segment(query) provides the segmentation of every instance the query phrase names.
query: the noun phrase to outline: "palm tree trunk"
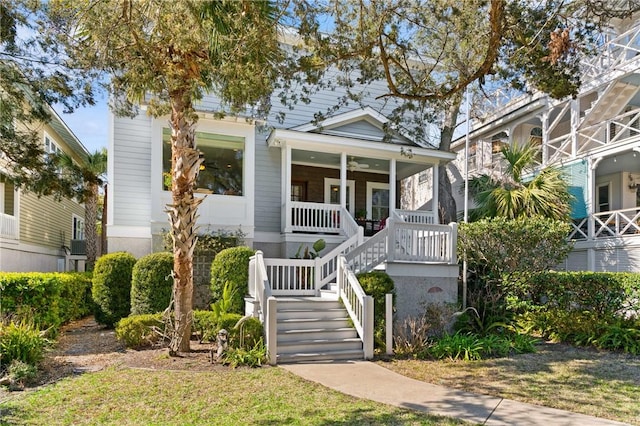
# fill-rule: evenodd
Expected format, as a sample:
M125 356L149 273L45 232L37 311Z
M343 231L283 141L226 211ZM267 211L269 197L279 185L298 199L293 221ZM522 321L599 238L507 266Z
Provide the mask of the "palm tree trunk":
M86 249L86 257L87 257L85 269L88 270L93 270L97 255L97 232L96 228L97 224L97 209L98 185L94 183L87 183L89 194L85 201L85 227Z
M186 101L183 92L171 93L172 107L170 122L172 133L171 137L172 155L172 204L167 206L173 241L174 265L174 318L175 324L169 350L173 354L190 351L190 341L192 318L193 280L193 252L197 238L196 226L197 208L202 199L195 199L193 190L197 177L201 160L198 152L195 148L195 123L192 105Z

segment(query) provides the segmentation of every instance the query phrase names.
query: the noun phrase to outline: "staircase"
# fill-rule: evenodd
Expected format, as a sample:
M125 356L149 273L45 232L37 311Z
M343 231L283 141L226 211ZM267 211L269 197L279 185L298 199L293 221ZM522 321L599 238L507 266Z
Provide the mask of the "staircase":
M278 298L277 322L277 333L278 363L284 363L331 360L363 359L364 355L362 342L352 324L346 309L338 299L336 294L326 293L321 297L284 297Z
M601 123L603 117L613 117L621 113L623 109L638 91L638 86L621 82L612 82L607 89L599 95L596 101L592 104L591 108L585 111L585 116L581 119L580 127L584 128Z

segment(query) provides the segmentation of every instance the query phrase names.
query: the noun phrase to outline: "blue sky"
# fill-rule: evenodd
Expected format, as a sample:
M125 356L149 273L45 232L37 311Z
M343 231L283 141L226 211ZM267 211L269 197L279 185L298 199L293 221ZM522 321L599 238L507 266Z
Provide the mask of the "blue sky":
M61 106L53 106L57 113L78 138L91 154L95 151L107 146L109 133L109 111L106 96L99 94L96 100L96 105L89 107L76 109L72 114L63 114Z

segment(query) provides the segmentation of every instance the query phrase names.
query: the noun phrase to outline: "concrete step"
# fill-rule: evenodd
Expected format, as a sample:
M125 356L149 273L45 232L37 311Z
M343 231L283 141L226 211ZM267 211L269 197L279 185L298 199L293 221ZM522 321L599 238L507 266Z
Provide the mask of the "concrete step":
M344 309L342 303L337 300L332 300L327 298L315 297L289 297L285 298L277 298L278 311L294 309L310 309L314 310L335 309Z
M362 341L358 338L350 338L348 339L317 339L301 340L293 342L282 342L278 341L278 353L311 353L337 351L356 350L362 350Z
M325 339L341 339L358 338L357 331L353 328L347 327L345 328L320 328L301 330L283 330L278 332L277 339L278 343L293 342L301 340L307 340L312 339L316 340Z
M342 351L323 351L311 353L312 352L304 353L278 353L277 360L278 363L288 363L309 362L335 360L356 360L364 358L364 352L361 350L344 350Z
M347 328L351 326L350 320L347 316L339 318L332 318L328 319L322 318L287 319L279 320L277 323L277 328L278 332L286 330L304 330L321 328L330 329Z

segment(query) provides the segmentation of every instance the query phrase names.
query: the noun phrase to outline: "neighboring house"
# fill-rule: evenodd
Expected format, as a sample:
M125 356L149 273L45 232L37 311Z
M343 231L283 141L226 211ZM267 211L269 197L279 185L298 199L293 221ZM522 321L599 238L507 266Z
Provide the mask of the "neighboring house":
M466 162L470 176L485 173L500 173L502 167L500 150L506 144L519 144L532 141L540 146L538 159L540 166L553 166L561 168L569 180L570 189L575 198L572 211L573 227L569 238L575 241L574 249L562 267L569 270L612 271L640 271L640 21L616 21L613 30L605 37L597 55L584 61L581 91L575 99L554 100L540 93L510 98L498 108L489 109L482 119L472 121L468 156L465 152L466 135L454 141L453 148L458 154L450 169L458 210L464 209L463 188ZM418 190L413 193L423 196L414 205L430 204L428 193L426 197ZM429 176L425 176L422 183L413 182L414 188L429 187Z
M196 137L197 146L204 158L195 193L205 199L200 206L198 221L201 231L242 230L247 244L262 251L269 291L276 296L318 296L336 280L339 255L345 255L351 272L361 272L383 265L394 279L398 290L398 316L422 314L426 302L457 302L456 226L438 223L436 211L408 211L400 204L401 181L424 170L439 169L456 155L425 147L399 134L386 132L384 109L373 93L369 107L344 107L320 123L313 124L314 113L325 110L343 94L327 91L317 94L309 105L301 104L286 112L285 123L277 124L279 100L274 96L274 108L267 122L275 127L267 130L253 121L242 117L214 118L215 101L209 97L202 102ZM138 256L162 249L162 236L168 227L165 206L172 200L164 176L170 165L169 129L166 118L154 119L142 112L133 119L114 117L108 158L110 182L107 234L110 251L126 250ZM320 237L328 243L318 259L291 259ZM251 282L248 310L262 316L266 311L265 300L261 300ZM355 316L356 307L351 315L354 325L362 323ZM274 357L277 351L271 346L270 352ZM437 182L432 193L437 197ZM346 319L341 328L348 327Z
M84 206L74 200L65 198L58 201L52 196L38 197L35 193L18 190L7 178L6 159L0 151L0 271L12 272L84 270L85 252L85 230ZM79 162L88 155L87 150L57 114L50 107L51 121L37 127L45 152L52 154L66 152Z

